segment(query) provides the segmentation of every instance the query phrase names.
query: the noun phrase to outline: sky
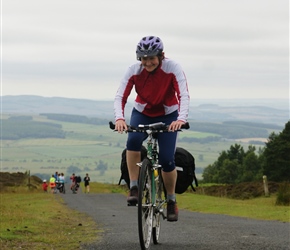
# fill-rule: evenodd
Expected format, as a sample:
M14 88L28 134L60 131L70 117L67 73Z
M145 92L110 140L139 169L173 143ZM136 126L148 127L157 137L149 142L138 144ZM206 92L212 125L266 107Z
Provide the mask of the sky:
M82 0L1 0L1 96L10 95L37 95L47 97L62 97L98 100L113 100L120 82L128 67L136 61L136 45L143 36L155 35L163 39L165 56L179 62L186 75L191 99L228 99L249 98L260 99L264 98L289 99L289 0L245 0L241 1L225 0L149 0L145 1L129 0ZM136 97L133 90L131 98Z

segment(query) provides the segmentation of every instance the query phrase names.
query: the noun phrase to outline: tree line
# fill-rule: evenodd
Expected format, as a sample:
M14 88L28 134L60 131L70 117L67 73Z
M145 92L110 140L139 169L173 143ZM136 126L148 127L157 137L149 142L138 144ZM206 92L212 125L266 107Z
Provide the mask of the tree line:
M62 114L46 113L42 113L39 115L46 116L48 119L53 120L66 122L79 123L87 124L100 125L106 125L110 122L106 119L99 118L93 117L89 117L81 115Z
M267 129L275 129L282 128L278 126L274 126L276 128L272 128L273 126L274 125L266 125L261 123L261 124L254 123L252 124L248 122L242 122L238 121L240 122L227 122L219 123L197 122L190 122L190 124L191 128L195 131L210 133L218 134L219 135L223 138L231 139L244 138L253 138L255 137L264 138L268 137L269 134Z
M220 154L217 160L212 164L205 168L202 176L205 183L215 183L234 184L244 182L249 182L261 180L263 175L267 175L268 180L277 182L290 181L290 120L285 125L283 131L278 134L272 132L269 137L265 147L263 149L259 148L258 150L253 146L249 146L246 151L240 144L231 145L229 150L223 151Z
M0 136L0 139L5 140L15 140L27 138L65 138L66 134L62 129L62 125L51 122L42 122L34 121L32 116L19 115L21 116L12 116L7 119L2 119L1 122L2 128L2 132ZM109 120L98 118L89 118L85 116L78 115L58 114L41 114L51 120L68 122L77 123L100 125L108 124Z
M0 139L3 140L16 140L24 138L65 138L65 133L62 129L62 127L60 124L45 122L39 122L27 119L28 118L22 119L17 119L14 118L10 119L2 119L1 122L2 134L1 132Z
M202 143L206 143L228 139L247 138L253 138L258 137L267 138L269 134L267 129L282 129L282 127L271 124L254 123L238 121L219 123L211 123L190 121L191 130L208 133L212 133L217 135L208 136L204 138L184 137L178 140L184 142L191 143L195 142ZM23 138L65 138L65 133L62 129L61 125L50 122L38 122L33 120L32 116L12 116L7 119L2 119L2 128L4 129L2 132L1 139L8 139L15 140ZM76 123L99 125L107 125L109 121L105 119L80 115L63 114L43 113L41 115L46 117L51 120Z

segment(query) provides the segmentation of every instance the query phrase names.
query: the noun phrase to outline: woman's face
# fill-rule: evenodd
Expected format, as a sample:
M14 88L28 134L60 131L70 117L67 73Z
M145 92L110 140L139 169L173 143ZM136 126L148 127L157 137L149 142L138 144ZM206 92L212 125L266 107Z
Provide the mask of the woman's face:
M141 58L141 62L145 69L149 72L151 72L155 70L159 65L159 60L158 56L150 56L148 57L143 57Z

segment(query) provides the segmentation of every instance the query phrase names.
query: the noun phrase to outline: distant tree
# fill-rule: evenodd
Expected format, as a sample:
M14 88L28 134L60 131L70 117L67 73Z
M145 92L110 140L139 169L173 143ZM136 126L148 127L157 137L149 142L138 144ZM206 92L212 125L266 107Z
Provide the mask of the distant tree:
M218 158L215 162L204 169L203 176L204 182L215 183L221 183L232 184L249 181L253 181L259 178L262 178L261 169L261 165L260 156L255 154L255 147L250 145L247 151L240 145L236 144L230 146L230 149L226 151L222 151Z
M92 170L88 167L84 167L84 171L87 171L88 172Z
M258 153L256 153L256 148L250 144L246 152L241 146L236 144L231 146L229 150L223 151L215 162L204 169L203 178L205 182L218 183L232 183L247 182L261 180L263 175L267 175L268 180L280 182L285 181L290 181L290 121L288 121L285 126L284 130L279 134L271 133L264 149L259 148Z
M236 159L233 160L227 159L225 160L224 160L221 168L218 174L218 183L222 183L231 184L237 183L238 178L239 174L239 170L240 166L238 160Z
M215 167L214 165L211 165L207 166L204 170L202 175L203 177L203 181L206 183L215 183L215 176L217 172Z
M231 145L229 150L227 152L228 158L231 160L237 160L239 164L242 164L243 160L243 158L245 154L244 150L242 146L238 144L234 144L236 145Z
M199 161L202 161L200 162L204 161L204 159L203 154L199 154L198 157Z
M67 168L67 173L71 174L74 173L77 175L78 175L78 173L82 171L79 167L71 165Z
M250 182L254 180L258 180L258 179L262 180L261 167L261 165L259 161L259 157L256 155L254 151L249 151L244 158L243 163L242 171L240 176L239 177L239 182Z
M105 172L108 168L108 164L104 162L101 160L100 159L98 163L96 162L95 161L96 165L96 168L94 169L100 171L100 174L101 176L105 174Z
M285 125L285 127L280 134L271 133L271 134L265 148L264 155L264 169L263 173L268 176L268 180L275 181L290 181L290 120Z

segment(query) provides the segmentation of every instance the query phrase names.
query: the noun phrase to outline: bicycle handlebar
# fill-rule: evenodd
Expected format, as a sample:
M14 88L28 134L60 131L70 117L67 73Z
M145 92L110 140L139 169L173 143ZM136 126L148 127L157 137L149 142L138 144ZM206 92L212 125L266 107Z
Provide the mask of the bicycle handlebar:
M160 122L156 123L150 124L143 125L145 124L138 124L140 125L136 128L132 126L128 125L127 124L128 130L125 132L144 132L147 130L157 131L161 132L171 132L169 131L168 131L169 125L165 125L164 123ZM181 126L181 129L189 129L190 127L189 123L187 122ZM111 121L110 120L109 125L110 129L115 130L115 124ZM177 130L180 131L182 130Z

